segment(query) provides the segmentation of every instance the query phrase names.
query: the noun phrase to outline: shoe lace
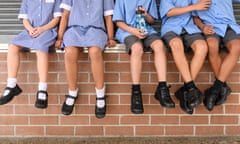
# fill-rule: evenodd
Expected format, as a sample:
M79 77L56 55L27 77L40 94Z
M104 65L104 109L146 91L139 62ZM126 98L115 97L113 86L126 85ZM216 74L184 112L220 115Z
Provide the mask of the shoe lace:
M140 104L142 101L141 96L141 92L137 91L133 91L133 99L135 100L136 104Z
M169 88L171 88L171 85L169 85L169 86L161 88L160 90L162 97L166 98L170 98L169 95Z

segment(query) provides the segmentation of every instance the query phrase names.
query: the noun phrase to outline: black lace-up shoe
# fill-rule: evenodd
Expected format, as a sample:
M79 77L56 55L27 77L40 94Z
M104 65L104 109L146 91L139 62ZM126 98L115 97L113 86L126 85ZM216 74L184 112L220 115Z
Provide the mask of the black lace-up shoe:
M230 87L226 86L224 87L223 88L222 86L221 91L216 101L215 105L220 105L224 103L227 99L227 98L231 93L232 91Z
M188 94L187 98L188 96L188 107L192 109L194 108L201 103L202 99L202 95L203 96L201 92L198 88L191 88L191 89L187 91L187 96Z
M164 107L169 108L174 108L175 106L175 104L171 98L169 92L169 87L158 87L155 93L155 97L159 102L160 100L160 104Z
M216 103L216 101L220 93L219 92L216 88L212 87L208 88L205 92L205 98L203 102L205 106L207 109L207 110L212 111L214 107L214 106Z
M137 114L142 114L144 111L142 100L142 98L141 91L132 91L131 100L131 109L132 113Z
M190 108L188 104L188 98L187 91L185 91L184 87L182 87L178 89L175 93L176 98L180 101L179 104L182 110L188 114L193 114L193 108Z
M14 88L6 87L5 90L9 90L9 91L8 95L4 96L3 95L0 99L0 105L6 104L7 103L11 101L14 97L15 96L19 95L22 91L22 90L17 84Z

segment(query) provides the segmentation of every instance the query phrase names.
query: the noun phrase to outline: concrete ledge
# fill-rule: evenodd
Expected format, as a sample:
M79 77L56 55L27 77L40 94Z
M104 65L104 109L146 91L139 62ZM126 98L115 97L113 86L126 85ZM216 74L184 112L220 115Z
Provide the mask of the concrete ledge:
M240 142L240 137L238 136L234 136L220 137L216 136L214 137L110 137L106 138L98 137L67 137L69 138L61 137L51 137L45 138L41 137L36 137L30 138L32 137L26 138L0 138L0 143L3 144L239 144Z

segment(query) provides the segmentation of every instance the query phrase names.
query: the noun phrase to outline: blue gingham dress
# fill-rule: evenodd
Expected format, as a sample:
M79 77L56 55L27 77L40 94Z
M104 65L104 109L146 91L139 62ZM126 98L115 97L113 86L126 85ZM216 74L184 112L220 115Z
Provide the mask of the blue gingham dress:
M35 27L39 27L44 25L50 22L53 18L61 16L62 12L60 7L61 1L62 0L22 0L22 2L20 10L18 17L20 19L28 19L32 26ZM57 34L57 28L53 28L53 29L43 32L42 34L35 38L33 38L29 36L29 32L25 29L14 38L10 43L13 44L27 48L29 48L42 51L46 53L48 53L48 51L49 47L53 45L55 42Z
M113 13L114 4L113 0L62 0L62 5L61 3L60 7L66 10L70 11L70 14L67 28L64 34L63 41L63 47L71 46L80 47L80 48L85 47L89 47L96 46L103 50L105 47L107 43L107 35L105 26L104 21L104 16L112 15Z

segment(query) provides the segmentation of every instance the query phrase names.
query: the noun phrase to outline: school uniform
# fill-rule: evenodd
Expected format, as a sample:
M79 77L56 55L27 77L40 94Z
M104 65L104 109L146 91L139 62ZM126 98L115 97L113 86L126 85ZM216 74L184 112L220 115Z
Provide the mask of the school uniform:
M155 19L158 19L158 13L157 9L156 2L155 0L116 0L115 5L113 19L114 22L119 21L123 21L128 25L132 27L135 27L136 25L135 21L136 19L136 9L138 6L142 6L146 8L148 13ZM132 34L120 28L119 27L116 33L116 38L117 38L119 42L124 43L125 38L131 35L133 35ZM147 30L148 34L146 35L151 35L157 33L154 29L154 28L149 25L147 25Z
M102 49L102 51L105 47L108 39L107 36L106 28L105 27L104 16L108 16L113 14L114 3L113 0L63 0L60 6L62 8L66 10L70 11L70 14L67 28L64 34L63 41L63 47L71 46L82 47L87 47L96 46Z
M163 36L167 33L171 31L179 35L183 32L183 30L187 32L189 34L200 33L201 31L194 23L192 18L192 14L191 12L176 16L170 17L167 16L168 11L176 7L183 7L187 6L191 4L191 0L161 0L160 5L160 9L159 7L160 14L162 21L161 32L161 36Z
M61 16L62 12L59 6L60 6L61 0L23 0L21 6L20 11L18 17L20 19L28 19L30 23L33 27L39 27L44 25L50 22L53 18ZM42 51L46 53L48 53L48 51L49 47L53 45L55 41L57 34L57 28L53 28L53 29L43 32L42 34L35 38L33 38L29 36L29 32L25 29L14 38L10 43L16 45L24 47Z
M208 10L200 11L196 11L192 14L198 16L199 16L203 23L207 25L212 25L216 34L222 37L224 37L228 28L229 27L238 34L240 34L240 27L237 23L234 16L233 7L232 3L235 1L240 2L240 0L212 0L210 7L209 6ZM200 1L201 0L192 0L192 3L196 3Z

